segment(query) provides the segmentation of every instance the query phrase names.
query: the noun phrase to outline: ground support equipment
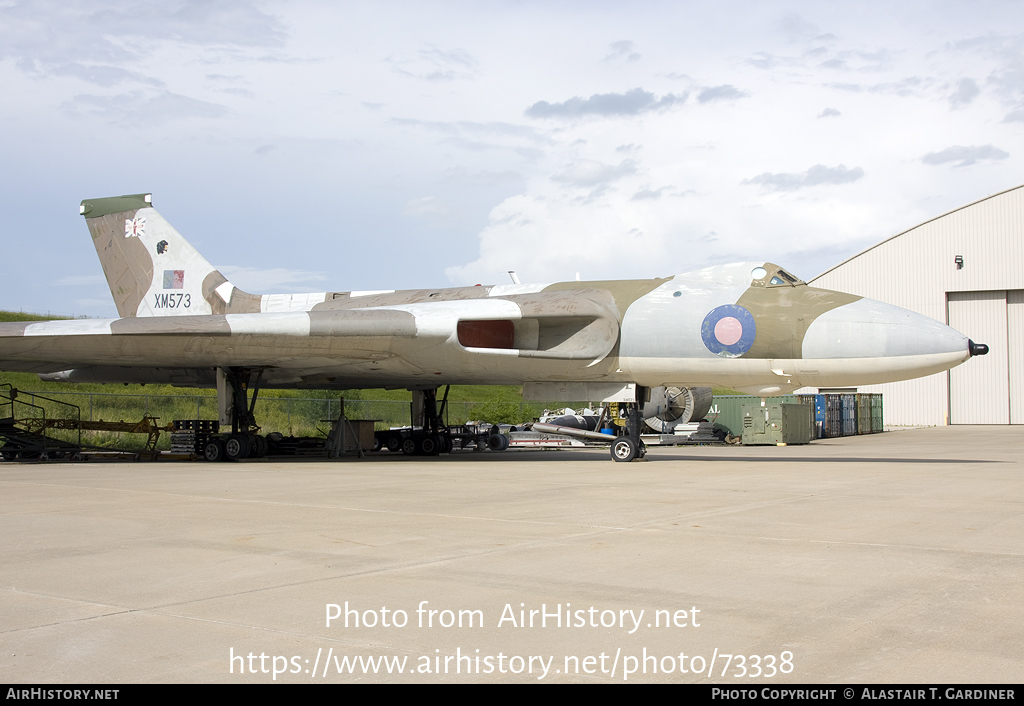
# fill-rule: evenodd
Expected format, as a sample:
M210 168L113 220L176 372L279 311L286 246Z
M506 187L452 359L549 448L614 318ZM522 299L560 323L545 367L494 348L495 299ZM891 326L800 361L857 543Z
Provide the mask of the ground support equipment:
M605 434L599 432L541 423L536 423L531 426L534 431L546 434L559 434L595 442L609 443L612 458L618 462L627 462L644 458L647 452L647 448L641 437L641 432L643 421L641 410L641 403L637 402L622 403L626 405L626 428L623 434L616 436ZM638 398L645 388L638 388ZM599 421L603 418L605 413L603 409Z
M446 386L439 408L436 388L413 390L411 409L412 426L375 432L374 450L385 449L394 452L401 451L408 455L436 455L470 447L477 450L505 451L509 445L508 435L500 433L499 427L492 425L448 425L444 420L450 386Z

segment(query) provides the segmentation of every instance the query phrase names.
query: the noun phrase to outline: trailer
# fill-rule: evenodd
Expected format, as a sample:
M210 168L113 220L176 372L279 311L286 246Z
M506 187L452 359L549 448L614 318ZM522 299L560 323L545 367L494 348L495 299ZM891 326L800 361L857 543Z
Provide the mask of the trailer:
M466 449L479 450L504 451L510 447L510 438L498 425L484 424L442 425L435 430L428 427L399 427L375 432L374 451L385 450L392 452L400 451L407 455L433 455ZM517 427L510 427L514 432Z
M79 406L31 392L32 402L27 402L17 389L5 383L0 388L0 458L7 461L18 460L31 460L42 462L57 460L81 461L91 456L103 455L124 458L153 460L160 454L155 448L161 432L170 430L158 424L158 418L146 415L139 422L82 420ZM147 434L147 439L142 450L104 448L82 443L82 431L102 431L120 433ZM37 404L36 400L48 402L57 413L48 413L46 406ZM53 432L66 432L61 436L55 436Z

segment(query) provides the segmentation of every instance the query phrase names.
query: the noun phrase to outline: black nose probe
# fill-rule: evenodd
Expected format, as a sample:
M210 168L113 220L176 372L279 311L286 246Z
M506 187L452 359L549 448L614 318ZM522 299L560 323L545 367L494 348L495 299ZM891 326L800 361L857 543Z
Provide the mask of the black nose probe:
M976 343L972 340L968 339L970 357L986 355L989 351L989 347L985 344Z

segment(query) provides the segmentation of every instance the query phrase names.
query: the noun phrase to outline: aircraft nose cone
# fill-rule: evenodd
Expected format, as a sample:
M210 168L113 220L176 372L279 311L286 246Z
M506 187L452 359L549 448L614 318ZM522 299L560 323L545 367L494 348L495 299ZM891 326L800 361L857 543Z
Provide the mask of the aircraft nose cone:
M989 347L985 344L976 343L972 340L968 339L968 349L971 356L977 356L986 355L989 351Z
M870 299L862 299L824 313L811 323L804 338L803 358L901 358L911 356L925 356L950 361L948 367L966 359L971 353L967 337L946 325L917 313Z

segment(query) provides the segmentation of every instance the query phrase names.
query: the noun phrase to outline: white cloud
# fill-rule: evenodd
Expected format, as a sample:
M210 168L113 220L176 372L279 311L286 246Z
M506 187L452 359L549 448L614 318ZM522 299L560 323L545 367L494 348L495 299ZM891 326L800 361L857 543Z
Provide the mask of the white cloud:
M530 118L567 119L574 119L591 116L608 117L634 116L649 112L662 110L681 105L686 101L686 94L679 96L669 93L660 98L638 87L622 93L595 94L585 99L577 96L560 103L550 103L546 101L540 101L530 106L525 113Z
M924 164L937 165L956 162L955 166L960 167L969 166L983 160L1001 160L1010 157L1006 152L990 144L979 146L964 146L956 145L937 152L928 153L920 159Z
M266 269L229 265L217 266L217 269L235 285L245 291L256 294L271 293L291 293L323 291L324 287L310 284L325 282L327 277L325 272L282 268L270 268Z
M658 189L642 188L632 196L631 200L637 201L640 200L655 200L660 198L663 191L668 187L662 187Z
M721 85L702 89L697 96L698 103L704 103L721 100L734 100L740 98L745 97L749 94L731 85Z
M454 215L451 207L433 195L410 200L403 209L403 214L421 221L432 229L441 229L451 225L454 219Z
M968 105L980 94L980 90L976 82L972 79L968 78L964 78L958 82L956 88L949 98L952 107L957 108Z
M609 46L610 52L602 61L609 61L617 59L625 59L628 61L637 61L642 57L639 53L635 51L635 45L632 41L626 40L611 43Z
M818 163L802 173L764 173L743 181L742 184L752 184L760 186L767 191L793 191L814 186L848 184L861 179L864 175L864 171L861 167L849 168L842 164L832 168Z
M476 71L478 62L476 58L465 51L459 48L446 50L435 47L429 47L412 54L401 54L388 57L387 61L398 75L430 82L446 82L462 79L472 79Z
M636 161L627 158L617 165L606 164L595 160L581 160L569 165L563 170L553 175L552 180L579 187L592 187L608 184L625 176L636 173Z
M96 0L83 4L68 3L57 0L41 0L0 6L0 58L13 58L22 69L32 72L58 74L79 63L109 65L136 61L168 43L176 43L199 47L277 47L283 44L286 34L280 19L261 10L252 2L173 0L162 2L141 3L130 0ZM93 67L100 72L110 67Z
M89 94L76 95L70 100L62 104L61 108L70 115L75 116L82 114L93 115L107 119L113 123L138 126L153 126L171 121L196 118L205 119L221 118L229 112L225 106L166 91L151 94L141 91L109 96Z

